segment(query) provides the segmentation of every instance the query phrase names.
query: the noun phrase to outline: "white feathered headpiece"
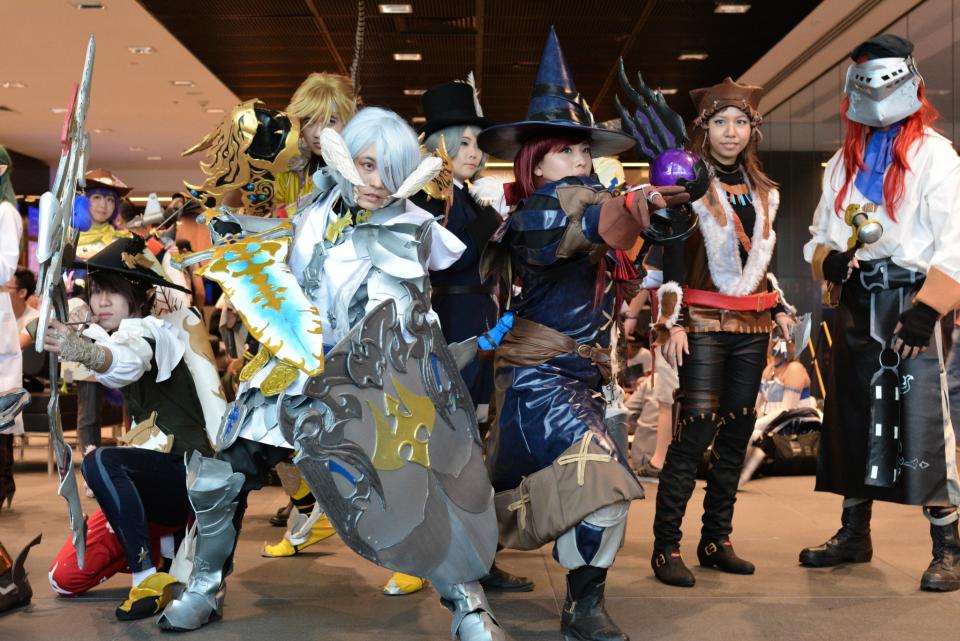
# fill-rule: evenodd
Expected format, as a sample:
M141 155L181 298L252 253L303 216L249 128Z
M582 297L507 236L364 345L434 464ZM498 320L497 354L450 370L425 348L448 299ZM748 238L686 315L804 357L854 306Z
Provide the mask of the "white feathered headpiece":
M355 187L359 187L364 185L348 147L342 136L335 129L326 128L321 131L320 139L321 145L321 155L328 166L341 175ZM408 198L421 190L424 186L438 175L442 168L442 161L434 156L428 156L421 161L417 167L403 182L391 198L403 199Z

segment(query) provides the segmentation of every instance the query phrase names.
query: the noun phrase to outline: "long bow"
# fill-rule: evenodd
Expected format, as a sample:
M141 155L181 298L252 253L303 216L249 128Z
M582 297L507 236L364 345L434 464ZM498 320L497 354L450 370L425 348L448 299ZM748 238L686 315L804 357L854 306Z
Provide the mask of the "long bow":
M74 199L78 183L83 186L89 147L89 135L86 130L86 116L89 103L96 40L90 35L81 80L78 85L74 85L70 108L67 115L61 137L62 150L57 172L52 189L41 196L40 202L37 256L39 267L37 294L41 302L35 345L38 352L43 351L43 339L52 317L66 323L68 314L66 291L62 274L73 262L79 231L73 224ZM59 359L50 359L50 398L48 406L48 420L52 445L60 480L58 494L67 501L74 546L77 554L78 567L84 567L87 520L82 510L74 468L72 449L65 444L59 406Z

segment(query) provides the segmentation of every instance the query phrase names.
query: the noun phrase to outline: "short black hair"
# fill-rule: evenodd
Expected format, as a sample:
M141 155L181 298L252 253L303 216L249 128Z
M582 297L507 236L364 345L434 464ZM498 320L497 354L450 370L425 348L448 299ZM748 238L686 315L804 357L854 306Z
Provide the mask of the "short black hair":
M149 316L153 306L153 285L135 282L116 272L105 270L97 270L88 273L86 283L86 295L88 303L91 297L99 292L114 293L118 294L126 300L131 313L143 317Z
M28 295L34 293L37 285L36 276L30 269L21 267L16 269L14 276L17 290L23 289L27 290Z

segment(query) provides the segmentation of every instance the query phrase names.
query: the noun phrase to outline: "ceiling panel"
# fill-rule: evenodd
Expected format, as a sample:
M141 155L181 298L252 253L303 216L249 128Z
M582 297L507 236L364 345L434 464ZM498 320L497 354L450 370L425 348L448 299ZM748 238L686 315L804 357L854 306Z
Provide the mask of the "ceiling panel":
M412 16L379 15L376 2L366 2L366 36L358 83L364 103L389 106L408 119L420 114L419 98L402 95L404 89L426 88L476 71L486 114L500 121L524 117L548 26L555 25L577 86L600 120L614 117L612 97L617 88L612 75L617 58L623 53L629 72L642 71L649 85L678 89L667 101L687 119L694 115L686 93L691 89L722 81L724 76L738 77L819 4L819 0L794 0L782 4L757 0L745 15L714 14L715 0L595 0L587 4L579 0L529 1L505 0L410 0L414 10ZM139 0L162 24L242 99L258 97L281 109L304 77L311 71L338 71L338 62L349 68L353 55L357 2L348 0ZM396 62L391 57L394 52L420 52L423 62ZM691 51L708 53L706 61L680 62L677 55ZM310 7L315 7L334 46L332 52Z

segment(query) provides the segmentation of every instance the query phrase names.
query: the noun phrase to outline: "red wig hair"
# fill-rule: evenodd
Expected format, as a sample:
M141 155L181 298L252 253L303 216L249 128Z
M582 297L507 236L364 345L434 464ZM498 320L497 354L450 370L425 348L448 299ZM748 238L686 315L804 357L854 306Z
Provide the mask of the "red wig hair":
M907 158L908 151L922 136L926 127L932 127L940 115L936 108L925 98L923 84L918 89L918 96L922 107L903 121L903 125L893 142L893 161L884 178L883 195L884 205L891 219L896 221L896 210L903 201L905 175L910 168ZM845 137L842 148L842 161L845 181L834 201L835 212L840 215L846 197L857 172L865 167L863 157L867 140L871 132L871 127L849 120L846 114L849 107L849 97L844 97L841 106L841 116L846 128Z
M528 198L545 181L534 173L537 166L548 153L558 151L565 146L584 142L589 140L589 133L572 131L568 133L558 133L543 137L533 138L523 143L514 161L514 172L516 180L513 187L512 195L516 202Z

